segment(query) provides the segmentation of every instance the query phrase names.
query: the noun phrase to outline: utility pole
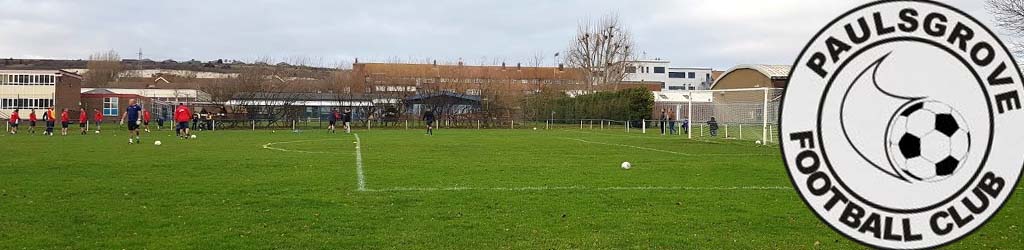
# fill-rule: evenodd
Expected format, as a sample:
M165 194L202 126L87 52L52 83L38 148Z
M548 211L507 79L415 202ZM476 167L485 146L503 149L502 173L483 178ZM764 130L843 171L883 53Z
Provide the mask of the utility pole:
M137 54L139 62L140 60L141 62L143 55L143 53L141 48L139 48L139 50Z

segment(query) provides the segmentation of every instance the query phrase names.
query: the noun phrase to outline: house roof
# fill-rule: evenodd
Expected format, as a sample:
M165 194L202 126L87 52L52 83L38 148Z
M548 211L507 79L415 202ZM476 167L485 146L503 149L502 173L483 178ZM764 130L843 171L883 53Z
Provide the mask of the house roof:
M445 91L444 92L430 93L420 94L412 96L405 98L406 101L410 101L412 102L439 97L450 97L459 99L463 99L468 101L479 102L481 101L481 97L478 95L470 95Z
M530 67L513 64L504 66L473 66L469 65L421 64L379 63L358 63L353 65L353 70L367 76L410 77L468 78L483 79L562 79L567 80L582 79L583 73L576 69L566 67L560 71L558 67Z
M346 95L331 93L286 92L243 92L233 95L232 99L225 103L226 105L243 106L283 106L287 105L296 106L342 107L364 107L373 106L375 102L371 99L360 96Z
M91 91L99 90L112 93L110 94L121 94L136 95L151 98L192 98L200 100L207 100L211 97L209 94L200 90L192 89L137 89L115 88L81 88L81 93L86 94Z

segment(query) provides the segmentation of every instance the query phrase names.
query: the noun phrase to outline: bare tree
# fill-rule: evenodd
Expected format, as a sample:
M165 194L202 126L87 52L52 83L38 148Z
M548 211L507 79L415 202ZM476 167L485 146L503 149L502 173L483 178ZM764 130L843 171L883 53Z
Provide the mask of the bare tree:
M987 0L987 10L993 15L998 26L1011 33L1014 38L1012 42L1014 53L1019 56L1024 54L1024 42L1020 42L1020 38L1024 37L1024 0Z
M119 55L116 51L110 50L109 51L96 53L89 56L87 64L88 71L85 74L85 84L89 86L94 86L101 87L106 86L111 82L116 81L123 70Z
M568 49L565 60L570 67L582 69L586 76L587 90L591 90L593 86L601 86L609 84L617 85L624 79L627 68L632 66L630 62L634 60L634 44L631 32L621 24L617 15L609 14L599 19L593 20L584 20L579 23L576 36L574 40Z

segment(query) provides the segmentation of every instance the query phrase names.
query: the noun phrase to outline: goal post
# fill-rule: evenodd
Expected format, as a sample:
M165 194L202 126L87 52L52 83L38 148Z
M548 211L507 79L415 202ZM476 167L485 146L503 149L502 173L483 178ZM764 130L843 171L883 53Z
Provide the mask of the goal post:
M689 138L714 137L739 140L758 141L765 144L778 142L777 135L777 115L783 89L779 88L747 88L743 89L666 91L658 92L665 99L673 99L673 102L655 102L655 117L659 117L661 112L675 115L685 128L683 136ZM718 129L713 131L711 124L717 124ZM682 97L675 98L671 95L682 95ZM709 122L714 119L714 123Z

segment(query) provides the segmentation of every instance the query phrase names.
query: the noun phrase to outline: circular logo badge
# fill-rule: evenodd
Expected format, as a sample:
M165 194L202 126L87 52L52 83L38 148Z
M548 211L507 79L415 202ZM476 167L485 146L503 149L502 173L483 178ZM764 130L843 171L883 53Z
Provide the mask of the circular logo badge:
M804 49L792 68L780 115L782 151L793 184L807 205L820 219L848 238L873 247L886 248L930 248L950 243L979 228L998 211L1014 190L1024 166L1024 154L1018 148L1024 136L1024 109L1021 105L1024 86L1018 66L1002 42L988 29L964 12L940 3L925 1L888 1L867 4L841 15L820 31Z

